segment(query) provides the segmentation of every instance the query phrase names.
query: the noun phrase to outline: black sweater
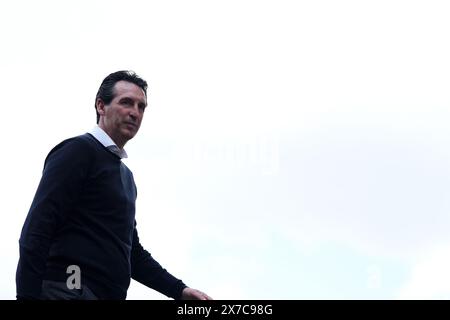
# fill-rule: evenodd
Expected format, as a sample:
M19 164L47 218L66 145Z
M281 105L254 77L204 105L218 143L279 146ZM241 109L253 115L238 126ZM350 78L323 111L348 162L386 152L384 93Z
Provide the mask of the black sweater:
M64 281L71 275L66 273L68 265L77 265L81 271L81 283L88 286L100 299L125 299L131 277L145 285L175 299L180 298L182 290L187 286L168 272L140 245L135 220L135 203L137 192L132 173L122 162L119 157L112 153L90 134L85 134L64 141L55 147L46 158L42 177L23 228L19 242L20 256L16 275L17 293L18 298L32 299L40 297L42 279Z

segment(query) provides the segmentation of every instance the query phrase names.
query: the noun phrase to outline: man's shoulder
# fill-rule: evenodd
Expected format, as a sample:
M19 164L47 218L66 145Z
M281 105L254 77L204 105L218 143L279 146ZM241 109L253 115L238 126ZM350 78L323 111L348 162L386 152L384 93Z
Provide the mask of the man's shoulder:
M55 146L51 151L55 151L62 148L69 148L84 149L88 148L90 149L95 148L95 142L93 137L87 133L85 134L84 134L65 139Z
M56 153L60 154L63 153L68 153L72 157L77 155L81 155L85 156L91 152L93 152L98 146L96 145L95 138L87 133L69 138L64 140L55 146L48 154L47 159L52 155Z

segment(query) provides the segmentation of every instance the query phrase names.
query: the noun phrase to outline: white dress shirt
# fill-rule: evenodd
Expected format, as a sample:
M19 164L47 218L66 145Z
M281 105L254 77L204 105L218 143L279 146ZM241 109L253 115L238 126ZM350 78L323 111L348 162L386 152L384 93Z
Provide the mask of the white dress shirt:
M104 130L97 125L89 132L89 133L95 137L99 142L114 153L118 155L121 159L129 157L124 149L120 149L108 135Z

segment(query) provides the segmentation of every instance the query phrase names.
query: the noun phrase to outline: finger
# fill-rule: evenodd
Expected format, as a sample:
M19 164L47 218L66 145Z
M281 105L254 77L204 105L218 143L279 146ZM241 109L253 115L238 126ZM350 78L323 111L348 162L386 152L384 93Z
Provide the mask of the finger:
M213 300L210 296L204 293L202 293L204 297L204 300Z

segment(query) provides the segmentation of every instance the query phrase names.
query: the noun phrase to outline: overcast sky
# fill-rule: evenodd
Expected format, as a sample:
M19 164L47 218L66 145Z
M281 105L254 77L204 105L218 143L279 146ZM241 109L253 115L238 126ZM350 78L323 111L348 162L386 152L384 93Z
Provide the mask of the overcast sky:
M3 144L0 213L0 299L14 299L19 234L38 184L47 152L63 139L87 132L95 125L94 97L101 82L108 73L131 68L149 82L149 104L139 134L125 146L130 158L124 161L133 172L138 187L137 222L142 243L169 272L218 299L450 299L450 126L450 4L446 1L347 1L166 1L30 1L1 1L0 6L0 83ZM133 281L128 292L128 299L163 299L167 298Z

